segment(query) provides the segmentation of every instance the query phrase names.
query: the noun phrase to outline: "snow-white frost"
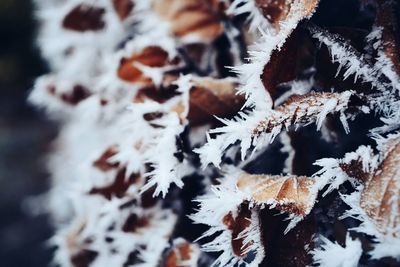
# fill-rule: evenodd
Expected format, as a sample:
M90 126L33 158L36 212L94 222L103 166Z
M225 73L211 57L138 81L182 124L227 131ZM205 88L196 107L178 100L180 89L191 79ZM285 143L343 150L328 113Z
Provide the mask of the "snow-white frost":
M213 236L213 240L207 243L202 246L203 250L207 252L221 252L220 256L214 261L213 266L232 266L236 264L243 266L256 267L262 260L264 256L264 249L261 243L261 237L258 214L255 210L251 210L251 214L250 225L241 232L237 238L243 239L243 258L234 254L232 246L232 232L224 222L224 217L231 213L232 218L236 218L239 206L246 200L250 200L249 194L238 189L236 184L239 175L232 173L222 180L220 185L211 187L211 192L207 195L203 196L196 200L200 207L198 211L190 217L194 222L204 224L210 227L199 239L202 239L206 237ZM254 259L249 262L244 258L249 252L255 253Z
M320 246L311 252L315 264L318 264L318 266L329 267L354 267L358 266L358 262L361 256L362 252L361 242L356 239L352 239L347 232L346 239L346 243L344 248L336 242L332 242L324 236L319 236Z
M369 146L360 146L356 151L345 154L344 158L340 159L326 158L318 160L313 164L322 167L321 169L313 175L315 177L317 190L322 190L326 185L330 185L323 194L324 196L340 186L342 184L347 181L349 181L355 185L360 183L360 181L356 181L358 177L353 177L346 172L341 166L354 164L355 165L361 165L361 171L369 175L372 171L376 169L377 165L377 158L374 154L372 150ZM357 168L360 166L354 166Z

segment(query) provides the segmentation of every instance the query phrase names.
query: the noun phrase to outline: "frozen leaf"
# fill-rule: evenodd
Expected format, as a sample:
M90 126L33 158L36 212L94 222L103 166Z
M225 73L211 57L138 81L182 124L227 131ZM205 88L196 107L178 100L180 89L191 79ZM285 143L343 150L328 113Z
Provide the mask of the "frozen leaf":
M194 222L204 224L210 227L199 239L211 236L215 236L213 239L202 246L203 251L210 252L222 252L216 260L213 265L222 266L231 266L237 264L248 266L256 266L261 262L264 255L264 249L261 243L261 239L259 221L258 215L256 210L250 208L248 200L246 202L247 194L236 188L236 174L232 179L223 179L221 185L213 187L211 193L198 199L200 209L194 214L190 216ZM250 254L256 255L253 258L246 258Z
M105 12L104 8L94 6L90 5L82 4L73 8L65 17L63 21L63 27L70 30L82 32L89 31L98 31L104 28L105 24L103 17Z
M318 0L304 0L300 1L284 0L255 0L256 6L261 10L263 15L278 29L282 26L281 25L288 17L293 16L296 11L304 18L311 16L319 2Z
M281 267L286 266L298 267L309 266L312 262L312 258L309 253L313 246L313 240L316 229L315 219L311 216L309 216L300 222L292 229L289 232L285 233L285 229L287 226L287 222L281 222L285 219L284 215L280 215L272 210L264 209L260 211L260 230L262 234L262 238L266 256L261 266L277 266Z
M117 13L121 20L123 20L127 18L131 13L134 7L134 3L133 0L113 0L113 5Z
M290 128L308 125L315 122L317 125L317 129L320 129L323 121L328 114L339 112L342 124L348 133L349 130L344 112L348 106L349 99L352 94L351 90L340 93L316 93L312 92L305 95L293 96L274 110L268 111L257 111L249 114L243 113L231 120L221 120L225 126L211 130L212 133L220 133L217 137L201 148L195 151L201 155L203 166L207 165L212 162L206 157L202 157L204 153L209 153L206 151L220 151L218 154L214 153L213 157L222 154L229 146L241 140L241 151L243 160L248 150L254 144L255 150L259 149L268 142L272 142L277 135L284 129L288 130ZM217 162L214 158L213 162Z
M354 74L354 82L359 78L366 82L370 82L373 86L381 88L383 86L380 82L379 78L380 74L376 71L371 63L346 40L341 36L337 34L330 33L315 26L308 27L309 28L313 37L319 40L319 41L327 46L331 54L331 61L339 63L338 74L342 67L345 71L343 75L345 79Z
M361 195L360 204L377 228L382 234L399 238L400 234L399 230L400 228L400 170L400 138L396 137L388 141L385 145L383 153L383 160L375 172L367 181Z
M395 72L400 76L400 64L399 45L400 41L398 25L398 18L396 15L396 11L399 7L399 3L395 1L386 1L380 5L379 3L376 21L376 25L381 28L381 46L383 47L383 51L386 57L392 62Z
M367 181L371 173L375 170L377 163L377 159L370 147L361 146L354 152L346 153L343 159L339 159L327 158L318 160L314 164L322 167L322 169L314 174L318 188L322 190L326 185L330 185L323 194L325 195L337 188L346 181L350 181L354 184L359 184Z
M236 83L232 80L226 79L220 79L220 80L208 78L195 78L192 80L193 86L190 91L189 110L188 118L192 125L212 121L214 116L221 117L232 116L241 108L244 103L244 98L241 96L236 94L237 92L235 87Z
M111 184L104 187L95 187L90 190L89 194L99 194L110 200L113 197L118 197L120 198L126 196L130 186L139 182L141 177L137 174L130 174L129 177L126 177L126 169L124 168L118 171L114 181Z
M349 99L352 94L351 90L343 93L311 93L300 96L293 96L280 106L275 109L268 118L259 122L257 126L253 129L252 134L254 136L258 136L264 133L273 133L275 136L283 127L287 129L292 126L297 125L307 125L311 123L316 122L318 130L321 128L322 122L329 113L338 112L343 112L347 107ZM346 128L347 124L343 124L347 131L350 130Z
M262 13L275 27L279 27L279 22L285 19L290 9L290 7L291 1L281 0L277 1L269 0L255 0L256 4L256 5L260 10L261 8Z
M198 266L197 262L199 261L200 251L197 245L191 243L181 238L176 238L178 239L173 240L173 244L172 247L167 254L164 264L164 267L194 267Z
M155 12L160 15L161 18L169 22L173 34L178 37L187 42L209 42L214 40L222 33L224 29L219 17L219 1L215 0L195 1L197 0L156 0L154 3Z
M131 57L122 59L118 70L118 75L122 80L133 83L142 83L147 84L151 83L151 78L146 75L141 68L141 66L158 68L173 64L175 62L171 62L168 54L165 50L158 46L150 46L145 48L138 53L134 53Z
M304 30L300 28L296 28L286 41L280 50L276 50L272 53L270 61L265 65L261 77L261 79L265 88L269 93L274 101L283 93L278 90L280 84L289 82L297 79L300 74L305 71L305 69L311 66L310 61L312 60L310 56L311 52L310 41Z
M296 216L305 217L311 210L316 200L316 193L311 189L316 181L312 178L301 176L276 176L243 174L239 178L237 185L239 189L250 194L253 201L258 205L266 205Z
M93 162L93 166L103 171L106 171L117 168L119 166L119 162L109 162L109 159L118 153L117 147L113 146L109 148L97 159L97 160Z

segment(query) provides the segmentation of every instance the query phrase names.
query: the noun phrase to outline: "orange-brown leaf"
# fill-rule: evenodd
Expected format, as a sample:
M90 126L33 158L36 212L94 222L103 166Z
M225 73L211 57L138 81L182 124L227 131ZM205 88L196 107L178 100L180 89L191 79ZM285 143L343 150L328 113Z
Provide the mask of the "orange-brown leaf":
M177 37L183 37L196 36L199 40L208 42L217 38L223 31L223 25L219 18L218 7L219 9L218 1L214 0L205 0L201 1L195 0L157 0L154 4L154 10L159 14L161 18L167 21L171 24L172 33Z
M62 23L63 27L69 30L77 31L81 32L90 31L99 31L105 27L105 23L103 17L105 13L105 9L100 7L96 7L91 5L80 4L71 10L64 18Z
M311 211L316 199L316 194L312 189L315 179L304 176L278 176L242 174L238 181L237 185L240 190L251 192L252 198L257 204L264 204L271 205L279 210L300 216L306 216Z
M191 257L196 257L195 253L194 253L197 248L193 245L185 240L184 240L180 238L176 240L174 240L174 244L172 248L168 253L165 260L164 265L166 267L192 267L192 266L185 264L181 264L184 262L195 262L198 260Z
M237 84L229 80L220 80L209 78L197 78L192 81L194 85L190 92L190 104L188 117L191 124L195 125L209 122L214 120L214 116L223 117L231 116L237 113L244 103L245 98L241 95L237 95L236 85Z
M391 139L384 159L376 171L366 183L361 195L360 205L374 223L379 231L386 235L391 235L396 237L400 237L399 226L400 228L400 146L400 137L398 137L393 140Z
M281 23L289 19L297 13L299 12L304 19L312 15L318 4L320 0L303 0L299 1L291 0L256 0L256 6L260 9L263 14L271 23L276 29L280 29Z
M160 47L156 46L148 46L141 51L132 55L131 57L122 59L118 70L118 76L123 80L128 82L150 84L152 80L148 77L146 77L140 69L133 64L138 63L148 67L163 67L169 65L173 63L169 59L168 53Z
M123 20L129 16L132 11L134 7L134 4L132 0L112 0L114 8L121 20Z
M396 15L396 11L400 6L397 1L386 1L379 5L377 14L376 23L378 26L382 27L382 42L383 50L385 54L392 62L396 72L400 76L400 40L399 33L398 18Z

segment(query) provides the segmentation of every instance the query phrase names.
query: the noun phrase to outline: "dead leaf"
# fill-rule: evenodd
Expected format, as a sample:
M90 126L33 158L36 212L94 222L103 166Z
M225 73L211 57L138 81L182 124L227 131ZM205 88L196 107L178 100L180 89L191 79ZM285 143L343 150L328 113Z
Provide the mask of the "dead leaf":
M244 245L244 237L238 237L244 230L250 226L251 222L251 212L249 208L248 202L244 202L238 207L237 216L233 217L232 211L223 217L223 222L232 233L231 244L233 253L237 256L243 257L247 248L250 244Z
M198 248L194 245L185 240L181 238L180 238L173 240L173 246L168 252L164 263L164 267L194 267L193 265L185 264L184 265L185 262L190 263L196 263L198 259Z
M304 217L310 212L316 200L317 194L310 189L315 183L315 179L304 176L280 176L258 175L242 174L237 183L238 188L242 191L250 192L255 203L260 204L266 204L279 210L299 216Z
M291 97L284 103L276 108L274 113L269 114L268 118L259 122L252 132L253 136L258 136L264 133L268 133L281 131L283 127L287 129L295 125L307 125L324 118L319 116L324 113L332 113L341 111L347 108L348 101L352 93L348 91L341 93L312 92L305 95L294 95ZM330 104L329 110L326 110L326 103Z
M189 113L187 117L191 125L199 125L217 121L214 116L226 118L237 113L243 105L245 100L244 95L237 95L237 90L236 89L237 83L229 79L221 79L194 77L192 80L193 86L190 91L189 98ZM165 75L161 86L157 87L153 85L140 89L135 97L134 102L137 103L141 103L147 99L150 99L160 103L164 103L172 98L181 94L173 83L178 77L170 75ZM186 119L183 115L186 110L186 104L179 102L170 110L182 116L181 117L182 122Z
M113 6L121 20L123 20L127 18L130 14L132 11L134 7L134 4L132 0L113 0Z
M105 23L103 17L105 13L105 8L97 7L92 5L80 4L71 10L64 18L62 23L63 27L69 30L77 31L81 32L90 31L99 31L105 27Z
M222 33L224 29L219 17L219 0L205 0L201 1L195 0L156 0L154 3L154 10L163 19L170 22L172 32L176 37L183 38L195 38L197 42L209 42L214 40Z
M264 67L261 77L264 86L272 98L274 100L282 94L279 90L278 86L283 83L297 79L301 73L305 71L307 68L311 67L314 62L313 48L315 49L308 35L304 29L296 28L288 38L283 46L280 50L274 50L268 63Z
M121 198L125 196L130 186L140 181L140 176L141 175L133 173L128 177L126 177L126 168L121 168L117 173L115 180L110 184L103 187L95 187L90 190L89 193L91 195L99 194L106 198L106 199L111 200L112 197L116 197Z
M191 124L196 125L203 124L215 120L214 116L221 117L226 117L231 116L237 113L243 105L245 100L242 95L237 95L236 83L230 80L226 79L198 78L194 78L193 81L194 85L190 92L190 104L188 118Z
M262 209L259 214L260 220L260 231L262 235L262 241L266 256L264 260L260 266L271 267L299 267L310 266L312 262L312 259L309 253L313 246L313 238L316 231L316 224L315 219L311 216L309 216L295 226L292 230L285 234L284 233L287 223L284 222L285 218L284 215L278 214L272 210Z
M141 217L134 213L131 213L126 220L123 226L122 227L122 231L132 233L136 232L138 228L143 228L149 225L150 223L148 218L144 216Z
M279 30L282 23L283 23L292 17L300 14L300 17L307 18L311 16L316 8L320 0L302 0L298 1L290 0L256 0L256 5L261 11L265 17L269 20L274 27Z
M119 163L117 162L112 163L107 161L110 159L110 158L118 153L118 150L116 146L112 146L106 150L97 160L93 162L93 166L101 170L102 171L106 171L117 168L119 165Z
M284 20L289 12L290 8L290 5L292 1L282 0L256 0L256 6L261 10L263 14L274 26L279 27L279 22Z
M385 54L392 62L396 72L400 76L400 40L399 33L398 18L396 15L396 11L400 6L397 1L386 1L378 5L376 22L377 26L382 27L382 42L383 50Z
M58 97L60 100L69 105L74 106L76 105L87 98L91 95L91 93L85 86L78 84L76 84L69 89L69 91L61 92L57 92L57 88L55 86L51 85L47 87L47 90L50 95Z
M158 46L148 46L141 51L133 54L131 57L122 59L118 70L118 75L122 80L133 83L151 84L151 78L144 75L142 71L134 64L136 63L141 64L148 67L164 67L168 65L175 65L177 61L170 60L167 52Z
M400 235L399 229L400 223L400 155L400 137L396 137L395 139L389 141L387 148L384 154L385 156L378 168L366 183L361 195L360 204L380 232L386 235L391 235L398 238Z

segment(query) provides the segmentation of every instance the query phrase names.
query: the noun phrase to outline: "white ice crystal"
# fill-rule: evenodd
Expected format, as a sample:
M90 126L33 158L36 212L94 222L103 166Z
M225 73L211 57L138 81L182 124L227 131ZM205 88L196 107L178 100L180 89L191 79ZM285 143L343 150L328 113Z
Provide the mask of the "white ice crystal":
M346 239L346 243L344 248L336 242L332 242L324 236L319 237L321 243L320 247L312 251L311 252L315 264L318 264L318 266L331 267L354 267L358 266L358 262L361 256L362 252L361 242L356 239L352 239L347 232Z
M346 153L344 158L340 159L326 158L318 160L313 164L322 167L321 169L313 175L317 181L316 184L317 190L322 190L326 185L330 185L329 186L324 193L324 196L329 193L333 190L336 189L342 184L348 180L354 184L358 184L362 181L357 180L358 177L353 177L341 166L360 165L353 168L362 168L356 171L361 171L368 174L377 168L377 158L374 154L372 150L369 146L361 146L354 152Z
M310 27L311 35L327 46L330 52L332 62L340 63L337 74L343 69L345 71L343 75L344 79L348 78L349 76L354 75L354 83L358 80L369 83L382 93L369 98L369 104L371 108L383 113L384 117L381 120L387 124L374 130L374 132L385 132L390 131L396 128L396 124L400 115L398 98L400 94L400 78L395 71L392 63L385 54L382 47L381 36L381 28L374 28L366 40L373 43L373 48L378 48L378 55L376 59L376 63L372 64L366 57L358 52L345 41L339 37L339 35L333 34L315 27Z
M247 13L249 13L248 18L248 19L250 26L250 30L254 32L255 32L259 29L268 29L273 30L272 26L268 20L264 17L262 13L256 6L255 0L234 0L229 7L227 11L228 14L239 15Z
M382 233L360 204L365 179L378 171L392 139L399 135L377 135L398 130L400 115L400 79L390 58L384 53L383 28L375 26L367 37L371 51L377 51L376 58L359 52L339 37L315 26L307 26L314 38L328 47L333 62L339 63L339 71L344 70L344 79L354 75L356 81L372 84L371 93L357 94L352 87L340 92L330 88L319 89L315 66L307 66L299 77L283 84L286 88L274 99L269 93L272 88L265 88L265 69L275 54L284 52L285 41L301 26L300 22L311 17L319 1L281 1L278 8L282 16L275 21L261 8L271 3L261 3L256 0L220 0L215 1L171 0L164 11L163 0L35 0L40 27L37 43L51 71L36 80L28 101L44 110L48 116L60 122L60 130L46 164L53 180L45 202L56 230L49 243L56 247L54 263L63 267L80 266L80 261L91 267L116 266L158 267L168 252L185 242L193 249L188 260L177 259L181 266L197 266L201 248L213 262L212 266L242 266L257 267L269 254L263 238L262 209L270 209L284 213L288 221L285 234L312 213L320 192L325 188L324 196L347 181L353 185L355 192L340 196L350 208L342 217L351 217L360 221L360 225L350 230L372 236L373 248L369 253L373 259L388 256L400 259L400 242L397 236ZM321 169L311 177L293 174L292 161L297 160L295 140L286 132L313 124L325 137L335 133L328 128L325 119L332 114L337 114L347 134L350 130L347 120L355 118L354 108L364 112L375 111L384 125L371 131L378 145L375 154L370 146L362 146L340 159L324 158L315 162ZM316 242L317 248L312 252L314 263L323 266L356 267L362 253L361 241L352 239L348 233L344 247L322 236ZM264 154L277 136L283 145L281 152L287 154L282 175L258 175L244 173L256 154ZM188 175L205 188L205 194L194 199L198 209L189 216L193 223L206 225L208 229L191 244L179 236L181 224L185 226L186 206L194 197L186 194L198 193L198 188L184 188ZM223 94L225 82L230 84L229 94ZM369 102L360 107L352 98ZM213 37L209 38L204 26L210 26ZM195 116L208 118L198 125ZM234 105L243 105L240 111L234 108L225 114ZM222 71L232 69L234 78ZM245 99L235 95L235 88ZM210 164L222 169L206 168ZM196 244L199 240L206 242L201 246ZM224 177L218 180L213 179L220 174ZM398 201L397 194L390 203Z
M249 226L244 229L237 237L243 240L241 249L244 256L250 252L255 253L255 257L252 261L248 262L241 256L235 255L231 246L232 237L232 233L224 221L225 216L229 214L234 218L237 216L237 211L239 207L245 200L250 200L250 195L239 190L236 185L238 177L235 173L222 180L219 186L213 186L210 193L196 200L199 204L199 211L189 217L196 223L207 224L210 228L198 239L202 239L206 237L213 236L213 240L203 245L202 247L204 251L213 252L222 252L220 256L214 261L213 266L232 266L236 264L240 266L257 266L262 260L264 256L264 249L261 243L258 214L254 211L251 211L251 217L249 222Z
M203 166L207 166L210 163L218 163L217 155L222 155L227 148L239 141L241 145L242 160L244 159L251 146L254 146L254 150L258 150L265 145L272 142L280 132L293 126L303 126L315 122L318 130L322 126L322 122L329 113L339 112L341 114L346 107L352 94L351 90L338 94L310 94L308 98L306 96L297 102L290 103L274 110L265 111L257 109L249 113L240 112L238 116L232 120L220 119L226 125L209 131L212 133L218 133L217 137L209 141L204 147L197 150L202 160ZM344 115L340 117L346 131L349 131ZM211 155L209 151L217 151ZM209 155L213 156L211 160Z

